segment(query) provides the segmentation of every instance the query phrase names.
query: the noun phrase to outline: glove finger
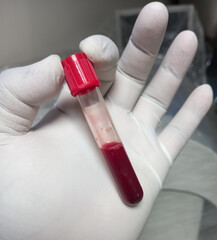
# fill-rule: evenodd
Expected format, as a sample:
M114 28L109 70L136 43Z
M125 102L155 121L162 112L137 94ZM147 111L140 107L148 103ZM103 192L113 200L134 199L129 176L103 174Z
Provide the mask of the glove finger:
M102 95L105 95L108 90L111 86L115 79L116 69L117 64L119 57L118 49L114 43L108 38L104 36L100 35L93 35L81 41L80 46L81 51L83 51L92 62L96 73L101 83L100 88ZM70 94L68 88L65 84L57 101L56 105L58 109L65 113L69 115L73 114L73 109L72 105L74 105L75 101Z
M0 127L0 131L6 133L15 134L13 135L22 134L28 132L32 125L34 119L37 113L39 106L47 102L58 93L62 85L64 78L63 70L61 64L60 59L57 55L52 55L39 62L28 66L9 69L4 71L0 75L0 114L1 118Z
M131 111L143 89L147 78L150 72L158 52L163 39L167 24L168 18L168 12L166 8L163 4L155 2L156 3L151 3L145 6L140 13L133 29L132 34L126 47L122 55L118 64L118 69L117 73L116 80L108 93L109 98L115 103L121 107L122 107Z
M164 114L167 110L171 102L181 83L183 78L187 71L191 63L196 51L197 47L197 39L194 33L190 31L184 31L177 36L172 44L169 49L162 63L157 72L139 99L133 111L134 116L141 120L155 129Z
M213 96L212 94L212 90L210 86L206 84L198 87L193 91L179 111L171 121L160 134L158 137L158 139L161 144L163 149L171 161L176 158L176 157L193 133L209 109L212 103Z
M79 46L82 51L86 54L89 59L93 62L95 71L98 77L101 81L101 84L100 89L102 94L105 95L105 94L108 90L114 81L116 72L117 63L119 59L119 54L118 49L114 43L108 37L101 35L94 35L87 38L82 41L81 42Z

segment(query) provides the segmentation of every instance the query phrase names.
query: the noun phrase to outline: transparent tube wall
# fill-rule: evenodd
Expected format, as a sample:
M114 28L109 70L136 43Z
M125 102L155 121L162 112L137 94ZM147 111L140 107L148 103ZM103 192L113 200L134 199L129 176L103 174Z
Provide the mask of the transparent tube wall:
M94 90L88 92L88 93L80 95L76 95L79 101L86 119L89 125L94 136L95 140L99 147L100 149L105 143L114 142L121 142L121 141L115 129L109 113L108 112L107 108L100 92L98 88L97 86Z
M90 91L86 91L85 93L77 95L79 101L87 121L89 125L95 139L106 161L111 173L113 176L116 183L117 189L124 202L129 205L134 205L141 201L143 197L143 191L132 166L122 143L115 129L109 113L106 106L102 96L97 86L96 88Z

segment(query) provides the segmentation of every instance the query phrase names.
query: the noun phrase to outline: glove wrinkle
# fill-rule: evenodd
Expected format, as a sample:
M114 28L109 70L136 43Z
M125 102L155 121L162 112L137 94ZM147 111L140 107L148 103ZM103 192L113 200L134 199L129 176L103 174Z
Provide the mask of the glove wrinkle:
M0 100L0 133L3 133L16 136L17 135L26 134L30 129L32 125L32 122L37 112L38 108L27 104L20 100L7 86L4 81L1 81ZM31 114L29 114L29 109L31 112Z

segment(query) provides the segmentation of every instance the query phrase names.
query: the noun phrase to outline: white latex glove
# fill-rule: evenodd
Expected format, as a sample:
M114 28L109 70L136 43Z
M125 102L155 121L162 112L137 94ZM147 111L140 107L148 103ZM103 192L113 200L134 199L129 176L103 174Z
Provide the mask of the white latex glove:
M155 130L160 120L165 113L187 70L194 56L197 46L197 39L192 32L186 31L179 34L170 48L161 66L151 82L144 90L145 81L151 69L163 38L167 23L168 14L166 9L161 3L151 3L144 8L139 16L128 44L116 68L118 57L117 49L108 38L100 36L93 36L81 42L80 47L94 63L96 71L102 83L102 93L107 92L105 100L124 145L143 188L144 197L141 203L134 207L126 206L121 200L102 156L96 145L78 104L70 95L68 90L65 86L53 110L35 127L31 131L31 126L40 105L44 103L57 94L61 87L64 79L62 67L58 57L52 56L30 66L5 70L0 76L0 214L0 239L9 240L21 239L26 240L108 240L128 240L136 239L142 230L167 173L175 158L209 109L212 101L212 91L208 85L199 86L189 97L184 105L164 130L157 137Z

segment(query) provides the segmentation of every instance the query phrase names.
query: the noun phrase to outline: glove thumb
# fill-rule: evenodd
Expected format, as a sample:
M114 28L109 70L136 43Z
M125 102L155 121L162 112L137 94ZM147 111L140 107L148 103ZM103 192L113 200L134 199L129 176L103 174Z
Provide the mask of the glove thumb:
M0 133L4 133L14 135L19 135L28 132L31 127L40 105L45 103L57 94L61 88L64 78L63 70L61 65L61 61L59 57L55 55L51 55L43 60L28 66L14 68L3 71L0 75Z

